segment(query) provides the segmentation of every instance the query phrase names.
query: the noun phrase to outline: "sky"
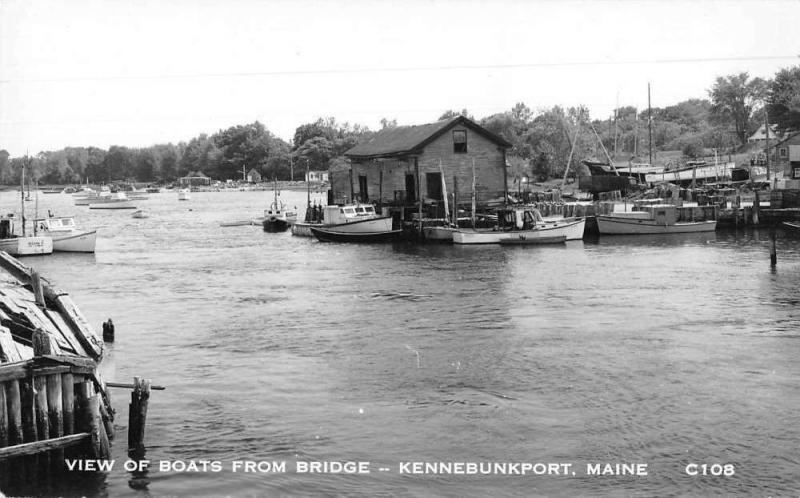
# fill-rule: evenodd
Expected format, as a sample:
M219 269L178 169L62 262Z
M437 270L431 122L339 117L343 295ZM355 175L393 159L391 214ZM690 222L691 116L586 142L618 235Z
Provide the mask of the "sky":
M608 118L618 104L647 108L647 86L650 82L652 106L663 107L691 98L705 98L717 77L746 71L753 77L771 78L778 69L800 65L800 40L793 25L800 17L800 1L668 1L404 0L400 1L112 0L0 0L0 147L15 157L69 146L142 147L160 143L187 141L198 135L258 120L277 136L289 141L299 125L324 117L378 129L382 118L396 119L401 126L434 122L445 110L466 108L476 119L508 110L521 101L535 111L556 106L587 105L593 118Z

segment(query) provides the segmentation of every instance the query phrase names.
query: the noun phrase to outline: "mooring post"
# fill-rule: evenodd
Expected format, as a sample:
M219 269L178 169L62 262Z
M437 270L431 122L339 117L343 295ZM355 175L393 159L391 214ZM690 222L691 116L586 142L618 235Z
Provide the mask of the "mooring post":
M756 190L754 199L753 203L752 220L752 225L758 225L759 223L760 199L758 190Z
M777 263L776 242L776 232L774 226L770 230L771 245L770 254L770 259L771 267L774 269Z
M41 307L45 307L45 302L43 288L41 278L38 272L34 268L31 271L31 284L35 299L36 304Z
M115 330L113 322L111 318L109 318L106 323L105 321L102 326L103 340L106 342L114 342L115 338Z
M144 448L144 440L147 410L150 392L150 380L143 380L139 377L134 377L134 388L131 394L131 402L129 407L128 446L129 452L134 452L139 451Z

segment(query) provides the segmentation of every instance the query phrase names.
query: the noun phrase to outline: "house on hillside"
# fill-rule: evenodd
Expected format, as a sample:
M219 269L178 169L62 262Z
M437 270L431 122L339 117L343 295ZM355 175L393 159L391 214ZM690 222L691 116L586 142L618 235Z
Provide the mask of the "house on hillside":
M765 142L767 138L766 133L766 127L763 123L754 134L750 136L747 140L748 143L761 143ZM777 130L775 126L769 126L769 137L771 140L776 139L780 139L781 137Z
M349 170L331 170L331 191L329 197L333 202L342 203L352 199L399 207L418 206L420 201L424 204L440 204L443 200L442 171L448 195L452 193L457 185L459 202L468 205L472 196L473 170L475 179L477 203L483 205L492 200L502 202L507 189L506 150L511 147L510 143L463 116L428 124L387 128L375 134L371 139L348 150L344 155L349 161Z
M262 180L262 176L259 171L253 168L246 175L246 181L249 183L260 183Z
M327 182L329 177L328 175L328 171L308 171L305 175L305 182Z

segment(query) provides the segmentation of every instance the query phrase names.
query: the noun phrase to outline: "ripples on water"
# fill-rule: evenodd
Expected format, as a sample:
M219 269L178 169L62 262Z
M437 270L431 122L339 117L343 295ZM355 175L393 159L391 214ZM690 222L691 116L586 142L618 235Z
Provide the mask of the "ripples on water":
M153 393L148 416L147 457L152 460L223 460L225 472L194 474L152 472L138 479L119 469L92 483L73 483L68 493L131 495L466 495L780 495L797 493L798 388L800 237L780 233L777 272L770 272L768 233L761 231L675 237L623 237L528 248L324 244L286 234L268 234L253 226L220 228L218 223L257 216L272 193L194 193L190 202L178 202L175 194L156 194L140 206L150 211L148 220L72 206L68 196L42 196L41 208L75 215L84 226L101 226L96 255L58 255L25 260L58 285L67 288L95 326L112 316L118 335L107 359L109 375L122 382L140 374L169 389ZM572 462L579 473L577 477L489 476L409 476L376 472L374 467L408 461ZM235 474L227 470L233 459L286 460L289 469L297 459L364 460L374 463L369 476L323 476ZM648 462L649 477L583 477L586 462ZM682 469L688 463L735 463L737 474L731 478L689 478ZM117 460L125 459L126 391L114 391L119 436L112 449ZM284 192L284 199L303 206L306 193ZM1 205L13 209L17 197L4 192ZM43 487L29 492L50 493L54 488Z

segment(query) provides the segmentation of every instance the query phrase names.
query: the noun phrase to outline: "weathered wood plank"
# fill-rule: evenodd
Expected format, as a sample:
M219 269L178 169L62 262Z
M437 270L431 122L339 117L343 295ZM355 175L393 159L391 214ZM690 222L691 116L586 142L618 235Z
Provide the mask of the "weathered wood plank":
M89 433L79 433L56 438L11 446L4 448L0 448L0 460L35 454L55 449L61 449L81 444L90 438Z
M61 375L62 389L62 400L63 426L64 434L71 434L75 432L74 419L74 379L72 373L65 373Z
M28 377L19 381L20 393L21 397L22 417L23 441L27 443L38 441L38 436L35 409L35 393L33 379Z
M103 344L90 324L74 304L69 296L65 295L59 295L55 300L56 307L64 316L65 320L71 327L75 335L89 355L95 358L99 358L102 354L103 348Z
M50 439L48 411L47 381L46 376L34 376L34 388L36 425L37 435L37 439Z
M29 363L27 360L23 362L18 362L11 364L6 364L0 365L0 382L11 380L18 380L27 376Z
M63 414L62 387L61 374L46 375L47 402L48 406L48 416L50 437L60 437L64 435L63 422Z
M75 336L72 330L59 313L48 309L44 310L45 315L49 318L60 332L75 353L80 356L87 356L87 353Z
M16 344L9 329L5 327L0 327L0 363L14 363L22 360Z
M6 399L6 389L4 384L0 382L0 448L8 446L8 411Z

